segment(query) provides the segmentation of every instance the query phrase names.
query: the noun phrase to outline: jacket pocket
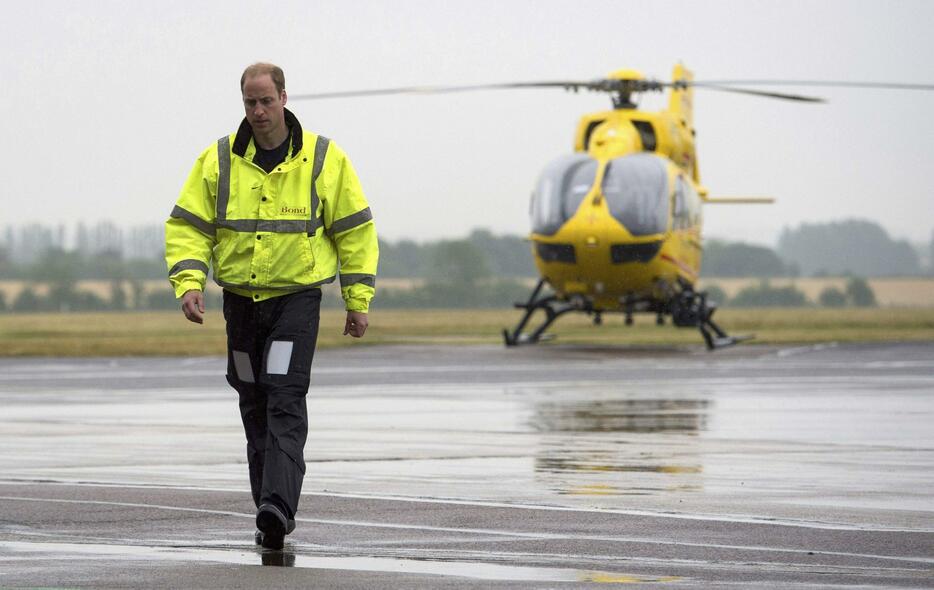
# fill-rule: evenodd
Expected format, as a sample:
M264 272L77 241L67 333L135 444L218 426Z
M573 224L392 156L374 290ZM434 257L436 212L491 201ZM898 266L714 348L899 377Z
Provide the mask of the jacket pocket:
M290 287L310 284L316 261L310 243L304 233L276 234L272 246L267 252L269 256L268 274L270 286L277 287Z
M212 264L215 278L229 282L235 282L232 255L235 248L238 237L237 233L220 230L217 237L217 241L212 253Z

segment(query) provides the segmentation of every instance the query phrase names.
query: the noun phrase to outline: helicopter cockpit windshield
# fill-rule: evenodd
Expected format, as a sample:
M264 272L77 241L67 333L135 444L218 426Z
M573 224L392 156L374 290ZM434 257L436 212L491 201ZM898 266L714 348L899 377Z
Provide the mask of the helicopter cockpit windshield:
M532 232L544 235L554 234L575 213L583 199L593 186L598 168L598 161L584 154L570 154L554 160L544 170L532 195L531 207Z
M640 153L618 158L608 161L602 184L602 191L612 216L618 221L634 236L642 236L666 232L669 212L669 193L666 160L653 154Z

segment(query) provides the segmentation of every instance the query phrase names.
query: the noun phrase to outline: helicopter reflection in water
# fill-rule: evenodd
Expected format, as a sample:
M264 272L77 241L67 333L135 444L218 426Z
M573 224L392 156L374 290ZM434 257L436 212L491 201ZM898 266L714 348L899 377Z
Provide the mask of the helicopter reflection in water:
M704 399L647 399L641 398L537 403L529 422L529 427L545 436L535 459L535 472L553 492L564 495L643 495L672 491L696 491L702 489L702 468L697 451L684 449L685 437L692 439L707 428L707 415L711 401Z

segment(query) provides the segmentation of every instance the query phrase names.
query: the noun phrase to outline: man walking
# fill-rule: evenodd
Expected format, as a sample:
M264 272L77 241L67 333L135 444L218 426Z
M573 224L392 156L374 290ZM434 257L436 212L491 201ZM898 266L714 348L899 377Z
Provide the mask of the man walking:
M368 326L368 305L374 294L378 252L376 233L369 207L347 154L325 137L303 130L297 118L285 107L287 100L283 70L273 64L257 63L245 69L240 86L246 115L235 134L221 138L199 155L166 225L166 255L169 277L187 320L202 324L205 311L203 292L210 263L215 282L224 288L223 312L227 325L228 362L227 380L238 393L247 446L251 490L257 509L257 544L280 550L286 534L292 532L305 470L303 451L307 436L306 396L317 335L322 284L333 282L338 275L347 313L343 335L362 338Z

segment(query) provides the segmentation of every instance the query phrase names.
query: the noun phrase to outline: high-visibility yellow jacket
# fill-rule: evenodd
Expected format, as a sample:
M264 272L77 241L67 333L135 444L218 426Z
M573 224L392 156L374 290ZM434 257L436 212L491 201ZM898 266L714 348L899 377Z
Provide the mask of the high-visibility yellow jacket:
M297 119L286 109L285 118L291 130L291 147L285 160L269 173L251 162L256 151L251 128L245 119L235 134L220 139L200 154L166 223L166 261L176 298L193 289L203 290L210 262L215 282L226 289L257 301L331 282L340 275L341 291L347 310L366 312L375 290L378 249L376 231L367 202L354 169L345 153L327 138L303 131Z

